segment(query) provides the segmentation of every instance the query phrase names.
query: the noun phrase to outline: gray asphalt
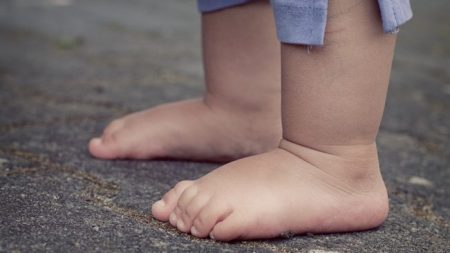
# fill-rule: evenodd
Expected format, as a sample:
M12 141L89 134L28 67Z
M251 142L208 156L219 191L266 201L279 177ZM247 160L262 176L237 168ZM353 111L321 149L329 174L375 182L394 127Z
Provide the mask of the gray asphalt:
M445 0L414 1L415 19L401 28L393 69L387 105L378 140L383 175L389 190L391 211L386 223L377 229L365 232L324 235L308 235L261 241L226 243L195 239L151 218L149 214L150 204L181 179L194 179L220 165L179 161L101 161L92 158L85 148L90 137L99 133L110 120L127 113L165 102L198 96L202 93L202 72L199 33L199 18L194 1L118 0L2 0L0 7L0 252L92 252L96 251L159 252L448 252L450 248L450 45L450 2Z

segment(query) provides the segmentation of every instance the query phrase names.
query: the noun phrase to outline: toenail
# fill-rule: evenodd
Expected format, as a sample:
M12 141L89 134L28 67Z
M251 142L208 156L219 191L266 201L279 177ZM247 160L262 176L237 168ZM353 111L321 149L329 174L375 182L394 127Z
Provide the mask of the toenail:
M213 240L215 240L215 238L212 232L209 234L209 237Z
M92 141L93 143L97 145L100 144L101 144L102 140L101 138L95 137L97 138L93 138Z
M191 229L191 234L195 236L199 236L199 231L196 229L197 228L193 226Z
M162 200L160 200L156 202L155 201L154 205L160 207L161 208L165 207L165 202Z
M173 226L176 226L177 222L177 218L175 213L173 212L170 214L169 221Z

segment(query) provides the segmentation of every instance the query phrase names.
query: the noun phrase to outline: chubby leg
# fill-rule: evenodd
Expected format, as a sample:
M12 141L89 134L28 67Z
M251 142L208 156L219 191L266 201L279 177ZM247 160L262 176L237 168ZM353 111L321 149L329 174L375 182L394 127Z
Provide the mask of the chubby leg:
M170 212L170 223L182 231L201 237L209 236L219 240L247 239L276 237L284 233L320 233L364 230L379 226L384 220L388 211L388 201L386 189L380 173L375 140L383 111L395 41L395 35L383 33L376 1L342 1L334 0L329 2L328 20L325 47L308 50L303 46L282 44L282 104L283 138L278 149L269 152L238 160L223 166L195 181L184 181L153 206L153 215L160 220L167 220Z
M105 130L101 137L92 139L89 145L90 153L98 158L107 159L123 158L146 159L161 157L198 160L227 161L267 151L276 147L281 139L281 117L280 100L281 96L280 57L280 46L276 39L274 23L270 5L267 1L254 1L250 4L202 15L203 52L206 90L203 98L161 105L147 110L131 114L113 121Z

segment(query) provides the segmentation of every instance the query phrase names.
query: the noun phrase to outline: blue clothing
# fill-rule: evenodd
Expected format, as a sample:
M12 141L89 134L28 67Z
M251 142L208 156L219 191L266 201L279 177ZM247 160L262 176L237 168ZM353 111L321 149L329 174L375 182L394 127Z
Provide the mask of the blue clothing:
M286 43L312 45L323 45L324 41L326 21L327 17L328 0L271 0L274 13L278 39L282 42ZM412 12L410 4L410 0L378 0L384 32L391 33L398 31L398 27L412 18ZM201 12L209 12L231 7L249 2L252 0L198 0L198 7Z

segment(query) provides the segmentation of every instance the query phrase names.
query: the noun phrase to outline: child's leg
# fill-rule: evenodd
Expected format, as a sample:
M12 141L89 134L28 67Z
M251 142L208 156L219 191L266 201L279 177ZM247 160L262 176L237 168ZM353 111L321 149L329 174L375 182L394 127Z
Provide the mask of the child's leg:
M102 137L91 140L89 147L91 154L102 159L127 158L147 159L158 157L223 161L231 160L267 151L276 147L281 139L281 119L280 100L281 96L280 57L280 48L276 37L272 11L267 1L254 1L250 4L202 15L202 22L206 91L203 98L162 105L115 120L105 129Z
M152 212L157 219L168 220L180 230L202 237L210 235L219 240L228 240L240 238L261 238L274 237L283 233L330 232L363 230L379 226L384 220L388 211L388 198L379 168L375 138L383 111L395 41L395 35L383 33L376 1L337 1L330 1L325 47L307 51L306 47L282 44L282 110L284 137L279 149L266 153L242 159L228 164L195 181L183 181L165 195L162 201L155 203Z

